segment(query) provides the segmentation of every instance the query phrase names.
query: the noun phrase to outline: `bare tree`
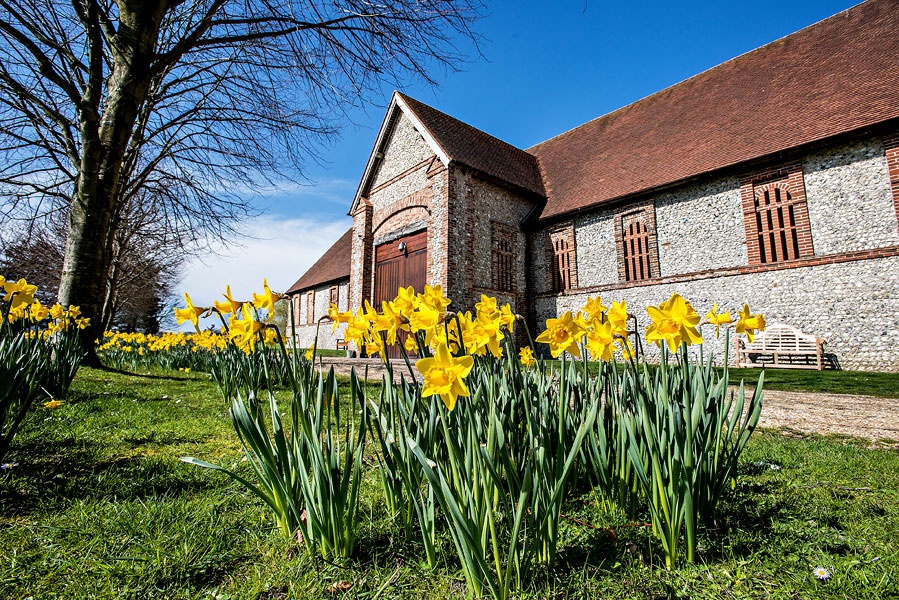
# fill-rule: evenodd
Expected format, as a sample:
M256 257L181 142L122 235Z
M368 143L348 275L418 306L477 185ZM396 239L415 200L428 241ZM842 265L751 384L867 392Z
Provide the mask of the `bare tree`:
M128 218L121 221L115 233L111 263L106 276L104 300L100 320L104 329L114 327L151 332L158 330L162 310L173 297L181 269L185 261L179 239L170 235L141 209L152 203L145 203L129 211ZM4 233L0 254L0 273L12 279L23 277L38 287L37 297L43 303L49 305L56 302L66 243L66 224L59 214L54 214Z
M105 280L115 252L117 229L136 195L154 203L157 217L184 242L228 237L249 209L243 198L259 185L297 173L322 134L332 133L339 111L399 76L419 76L429 81L434 63L454 69L461 59L451 39L477 40L468 26L481 10L478 0L421 0L301 2L294 0L0 0L0 155L0 191L7 200L5 214L39 216L63 210L68 220L64 265L59 288L60 302L81 305L99 329L106 296Z

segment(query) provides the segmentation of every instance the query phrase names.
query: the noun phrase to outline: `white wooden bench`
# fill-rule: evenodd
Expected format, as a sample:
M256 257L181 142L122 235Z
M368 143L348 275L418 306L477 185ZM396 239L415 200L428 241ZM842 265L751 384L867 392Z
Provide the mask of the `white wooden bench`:
M823 369L823 348L826 340L802 332L797 328L784 324L773 324L757 335L752 343L747 343L738 338L738 367L769 367L780 368Z

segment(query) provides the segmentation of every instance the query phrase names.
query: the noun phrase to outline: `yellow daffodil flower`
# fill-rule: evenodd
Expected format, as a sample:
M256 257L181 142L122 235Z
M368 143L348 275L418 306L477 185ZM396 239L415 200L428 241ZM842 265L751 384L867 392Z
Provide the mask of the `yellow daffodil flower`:
M49 310L50 317L55 321L56 321L62 318L66 315L66 312L62 305L57 303Z
M51 398L51 400L44 403L43 405L45 408L52 409L58 408L58 407L63 405L63 401L58 400L54 399Z
M372 323L374 333L385 332L387 344L392 345L396 344L399 329L409 330L408 326L404 324L405 320L403 316L396 310L392 302L386 301L382 303L382 314L376 314Z
M502 324L506 326L510 333L514 331L514 324L516 320L515 314L513 313L509 304L505 304L501 307L500 314L500 320Z
M414 335L408 334L410 335L406 335L404 342L404 347L407 353L414 354L418 352L418 349L416 339Z
M81 310L79 306L69 306L67 313L70 318L75 319L81 317Z
M274 304L286 296L280 294L276 294L271 291L267 283L267 279L264 277L264 293L260 295L253 293L253 305L260 310L264 309L268 311L268 319L272 318L274 311Z
M584 311L588 321L598 318L609 309L601 303L601 297L592 298L588 297L587 301L584 307Z
M339 325L348 323L355 317L351 311L340 312L337 305L331 302L327 311L329 318L332 322L332 336L335 332Z
M566 311L561 318L553 318L546 321L547 329L538 336L536 341L549 344L551 355L556 359L561 353L566 351L574 357L580 357L580 349L578 345L579 340L587 334L587 329L582 320L581 313L575 318L570 311Z
M4 281L3 285L6 295L3 300L8 301L12 300L11 308L16 308L22 305L31 305L34 301L33 295L37 290L37 286L29 284L23 277L18 282Z
M442 287L439 285L433 286L425 285L424 293L419 298L420 302L426 304L438 312L442 315L445 311L447 306L451 303L451 300L443 295Z
M491 317L499 312L496 298L487 296L482 294L480 302L475 305L475 309L479 317L482 313L486 317Z
M314 358L316 349L316 345L314 343L313 346L308 349L304 354L305 359L308 361L312 361Z
M716 338L718 338L720 333L720 326L733 323L733 320L730 315L729 311L721 314L717 313L718 308L716 303L715 303L705 318L708 323L715 325Z
M468 375L473 367L473 358L469 356L453 357L446 345L439 345L434 357L422 358L416 362L416 367L423 377L422 398L437 394L441 397L448 410L452 411L459 396L469 397L469 391L464 382L464 378Z
M520 349L519 354L520 363L525 367L530 367L534 365L536 361L534 356L533 351L529 346L525 346Z
M29 311L30 313L31 320L36 323L44 320L48 318L49 314L49 310L43 305L39 301L35 301L30 307Z
M175 308L176 320L179 325L188 320L193 324L197 332L200 332L198 318L207 309L195 307L187 293L185 292L186 308L182 309Z
M648 306L647 311L654 322L647 328L646 340L659 345L664 341L672 352L676 351L682 344L697 344L702 342L702 338L696 328L701 320L691 305L675 292L670 299L657 306Z
M744 304L744 308L739 311L740 318L737 323L735 329L737 334L744 333L747 337L748 341L752 344L756 332L765 330L766 325L766 321L764 316L760 314L751 316L748 304Z
M601 322L594 321L593 328L586 334L586 346L593 358L608 362L612 360L614 349L613 347L616 340L612 325L609 321Z
M243 304L242 302L235 301L232 297L230 286L226 286L226 293L222 294L227 298L225 302L214 301L214 307L222 314L232 314L237 316Z
M410 314L414 311L418 304L418 299L412 286L409 286L405 288L399 288L397 295L393 302L397 311L405 317L409 318Z
M607 317L608 321L613 325L617 332L622 333L622 330L626 330L628 317L626 302L622 301L621 303L617 302L613 302L612 307L608 310Z
M232 317L229 323L229 338L242 350L248 354L255 348L256 334L259 330L263 328L263 325L255 320L252 310L248 304L243 304L242 309L243 320Z

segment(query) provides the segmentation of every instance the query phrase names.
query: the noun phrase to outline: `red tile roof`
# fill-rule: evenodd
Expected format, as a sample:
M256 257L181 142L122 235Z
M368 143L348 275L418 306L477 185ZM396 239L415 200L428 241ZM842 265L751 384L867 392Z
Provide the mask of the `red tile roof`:
M791 35L729 61L657 93L528 149L539 159L548 199L540 219L550 218L809 143L899 117L899 3L895 0L870 0Z
M329 282L341 279L349 278L352 248L352 227L328 249L286 293L291 294Z
M463 164L495 178L541 196L544 192L537 161L534 156L522 150L408 96L398 93L404 102L425 127L451 160Z

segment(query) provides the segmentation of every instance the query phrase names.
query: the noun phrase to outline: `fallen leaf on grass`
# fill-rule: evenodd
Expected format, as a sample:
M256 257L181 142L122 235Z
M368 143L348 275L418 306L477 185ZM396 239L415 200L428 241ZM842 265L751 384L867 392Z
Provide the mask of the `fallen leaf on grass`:
M354 584L350 582L335 582L331 584L327 587L328 592L333 593L343 591L347 591L352 588Z

